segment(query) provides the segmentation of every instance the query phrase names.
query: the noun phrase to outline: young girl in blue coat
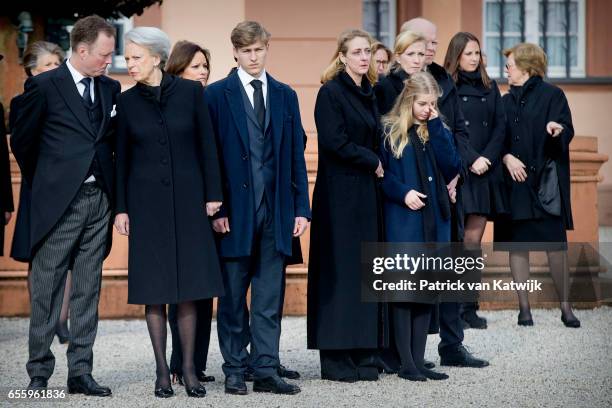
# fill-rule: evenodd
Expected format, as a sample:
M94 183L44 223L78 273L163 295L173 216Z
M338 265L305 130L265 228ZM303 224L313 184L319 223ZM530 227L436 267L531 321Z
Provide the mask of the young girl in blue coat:
M385 171L382 186L384 194L385 238L387 242L449 242L451 233L450 202L455 200L456 190L447 190L447 184L459 173L460 161L451 133L444 125L437 111L437 101L442 92L435 80L427 71L411 75L391 111L383 118L384 132L384 141L381 151L381 159ZM424 353L432 305L416 303L390 303L390 316L393 321L393 334L401 363L398 376L412 381L439 380L449 378L446 374L424 368Z

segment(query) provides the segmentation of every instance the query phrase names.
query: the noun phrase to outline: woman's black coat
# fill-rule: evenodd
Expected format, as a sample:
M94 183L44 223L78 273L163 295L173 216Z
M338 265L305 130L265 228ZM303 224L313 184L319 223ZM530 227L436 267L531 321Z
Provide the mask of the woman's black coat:
M128 213L130 221L128 278L128 302L136 304L168 304L223 295L223 286L211 224L206 214L205 202L222 201L221 180L216 146L202 87L199 83L164 74L161 86L161 100L145 85L139 84L119 96L117 104L118 126L116 159L117 171L117 213Z
M14 208L10 168L10 162L8 149L7 134L4 118L4 109L1 103L0 105L0 215L2 218L2 222L0 226L0 256L3 256L4 240L4 231L5 227L4 212L13 212Z
M313 196L313 201L308 281L308 349L338 349L377 348L388 339L381 331L386 328L383 311L381 304L361 302L361 286L360 255L362 242L375 242L381 240L381 199L375 171L378 167L379 127L378 115L373 92L365 96L346 73L343 72L320 88L315 105L315 119L318 135L318 170ZM362 86L366 89L371 89L365 77Z
M400 68L393 70L387 75L380 79L380 80L376 85L374 89L378 108L381 115L385 115L391 110L404 87L404 82L408 79L408 75Z
M492 163L488 171L481 175L477 175L470 171L466 172L462 189L464 209L465 214L477 214L489 216L493 216L507 212L507 200L503 186L503 172L501 160L501 153L504 148L506 119L500 92L495 81L491 81L491 88L485 88L479 75L476 79L473 74L460 73L456 87L460 102L460 108L465 119L465 124L469 132L469 141L471 146L479 155L489 159Z
M506 179L510 196L510 207L512 219L517 220L539 219L546 215L539 203L537 196L539 180L547 158L553 159L556 164L561 198L563 223L567 229L573 229L573 221L571 209L569 145L574 135L571 114L567 100L561 89L544 81L540 76L533 76L521 87L514 87L502 98L507 116L506 149L526 165L527 179L524 183L514 182L506 171ZM546 132L546 126L551 120L564 126L560 136L553 137Z

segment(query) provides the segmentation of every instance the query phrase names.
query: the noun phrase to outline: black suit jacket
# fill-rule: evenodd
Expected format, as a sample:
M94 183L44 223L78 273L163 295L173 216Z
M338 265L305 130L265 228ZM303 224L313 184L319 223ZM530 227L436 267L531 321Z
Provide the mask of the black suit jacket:
M94 157L98 160L103 178L98 181L107 194L112 206L114 186L114 167L113 160L115 121L111 114L121 88L119 82L104 76L95 78L96 90L95 97L100 99L103 111L102 125L97 131L92 128L80 95L65 62L58 68L28 79L11 136L11 147L24 176L32 187L31 228L31 246L33 250L57 223L72 201L86 178Z

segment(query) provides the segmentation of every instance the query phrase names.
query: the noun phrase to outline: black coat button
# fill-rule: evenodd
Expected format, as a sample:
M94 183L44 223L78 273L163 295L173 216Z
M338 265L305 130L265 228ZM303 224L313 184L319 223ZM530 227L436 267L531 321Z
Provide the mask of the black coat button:
M484 97L482 97L481 100L482 102L486 102L486 98Z
M248 157L245 153L245 155L242 155L242 160L245 161L249 158Z
M161 160L161 163L164 165L168 164L168 159L167 157L163 157Z
M517 116L515 119L515 123L518 123L519 122L519 118Z
M532 172L535 172L536 170L535 166L531 166L530 169Z
M242 187L246 189L248 186L248 184L247 183L243 183Z
M515 141L519 141L520 139L520 137L519 136L515 136Z
M471 125L470 124L470 123L467 119L465 122L466 127L467 126Z
M484 127L487 127L488 126L488 122L487 121L483 121L482 123Z
M159 119L158 122L159 124L163 124L163 120L161 119Z
M464 102L467 102L468 98L465 96L462 98Z

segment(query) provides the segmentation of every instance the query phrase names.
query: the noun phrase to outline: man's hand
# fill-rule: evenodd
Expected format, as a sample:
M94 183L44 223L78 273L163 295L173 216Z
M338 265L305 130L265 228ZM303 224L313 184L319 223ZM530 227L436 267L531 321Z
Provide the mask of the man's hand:
M306 230L309 224L309 222L307 218L303 217L295 217L295 224L293 232L293 237L298 237L302 235Z
M209 217L215 215L220 209L222 205L222 202L208 202L205 204L206 210L206 212Z
M224 217L213 220L212 224L214 232L221 233L221 234L230 232L229 224L229 220L228 217Z
M114 225L118 233L125 236L129 236L129 218L127 213L118 213L115 218Z

